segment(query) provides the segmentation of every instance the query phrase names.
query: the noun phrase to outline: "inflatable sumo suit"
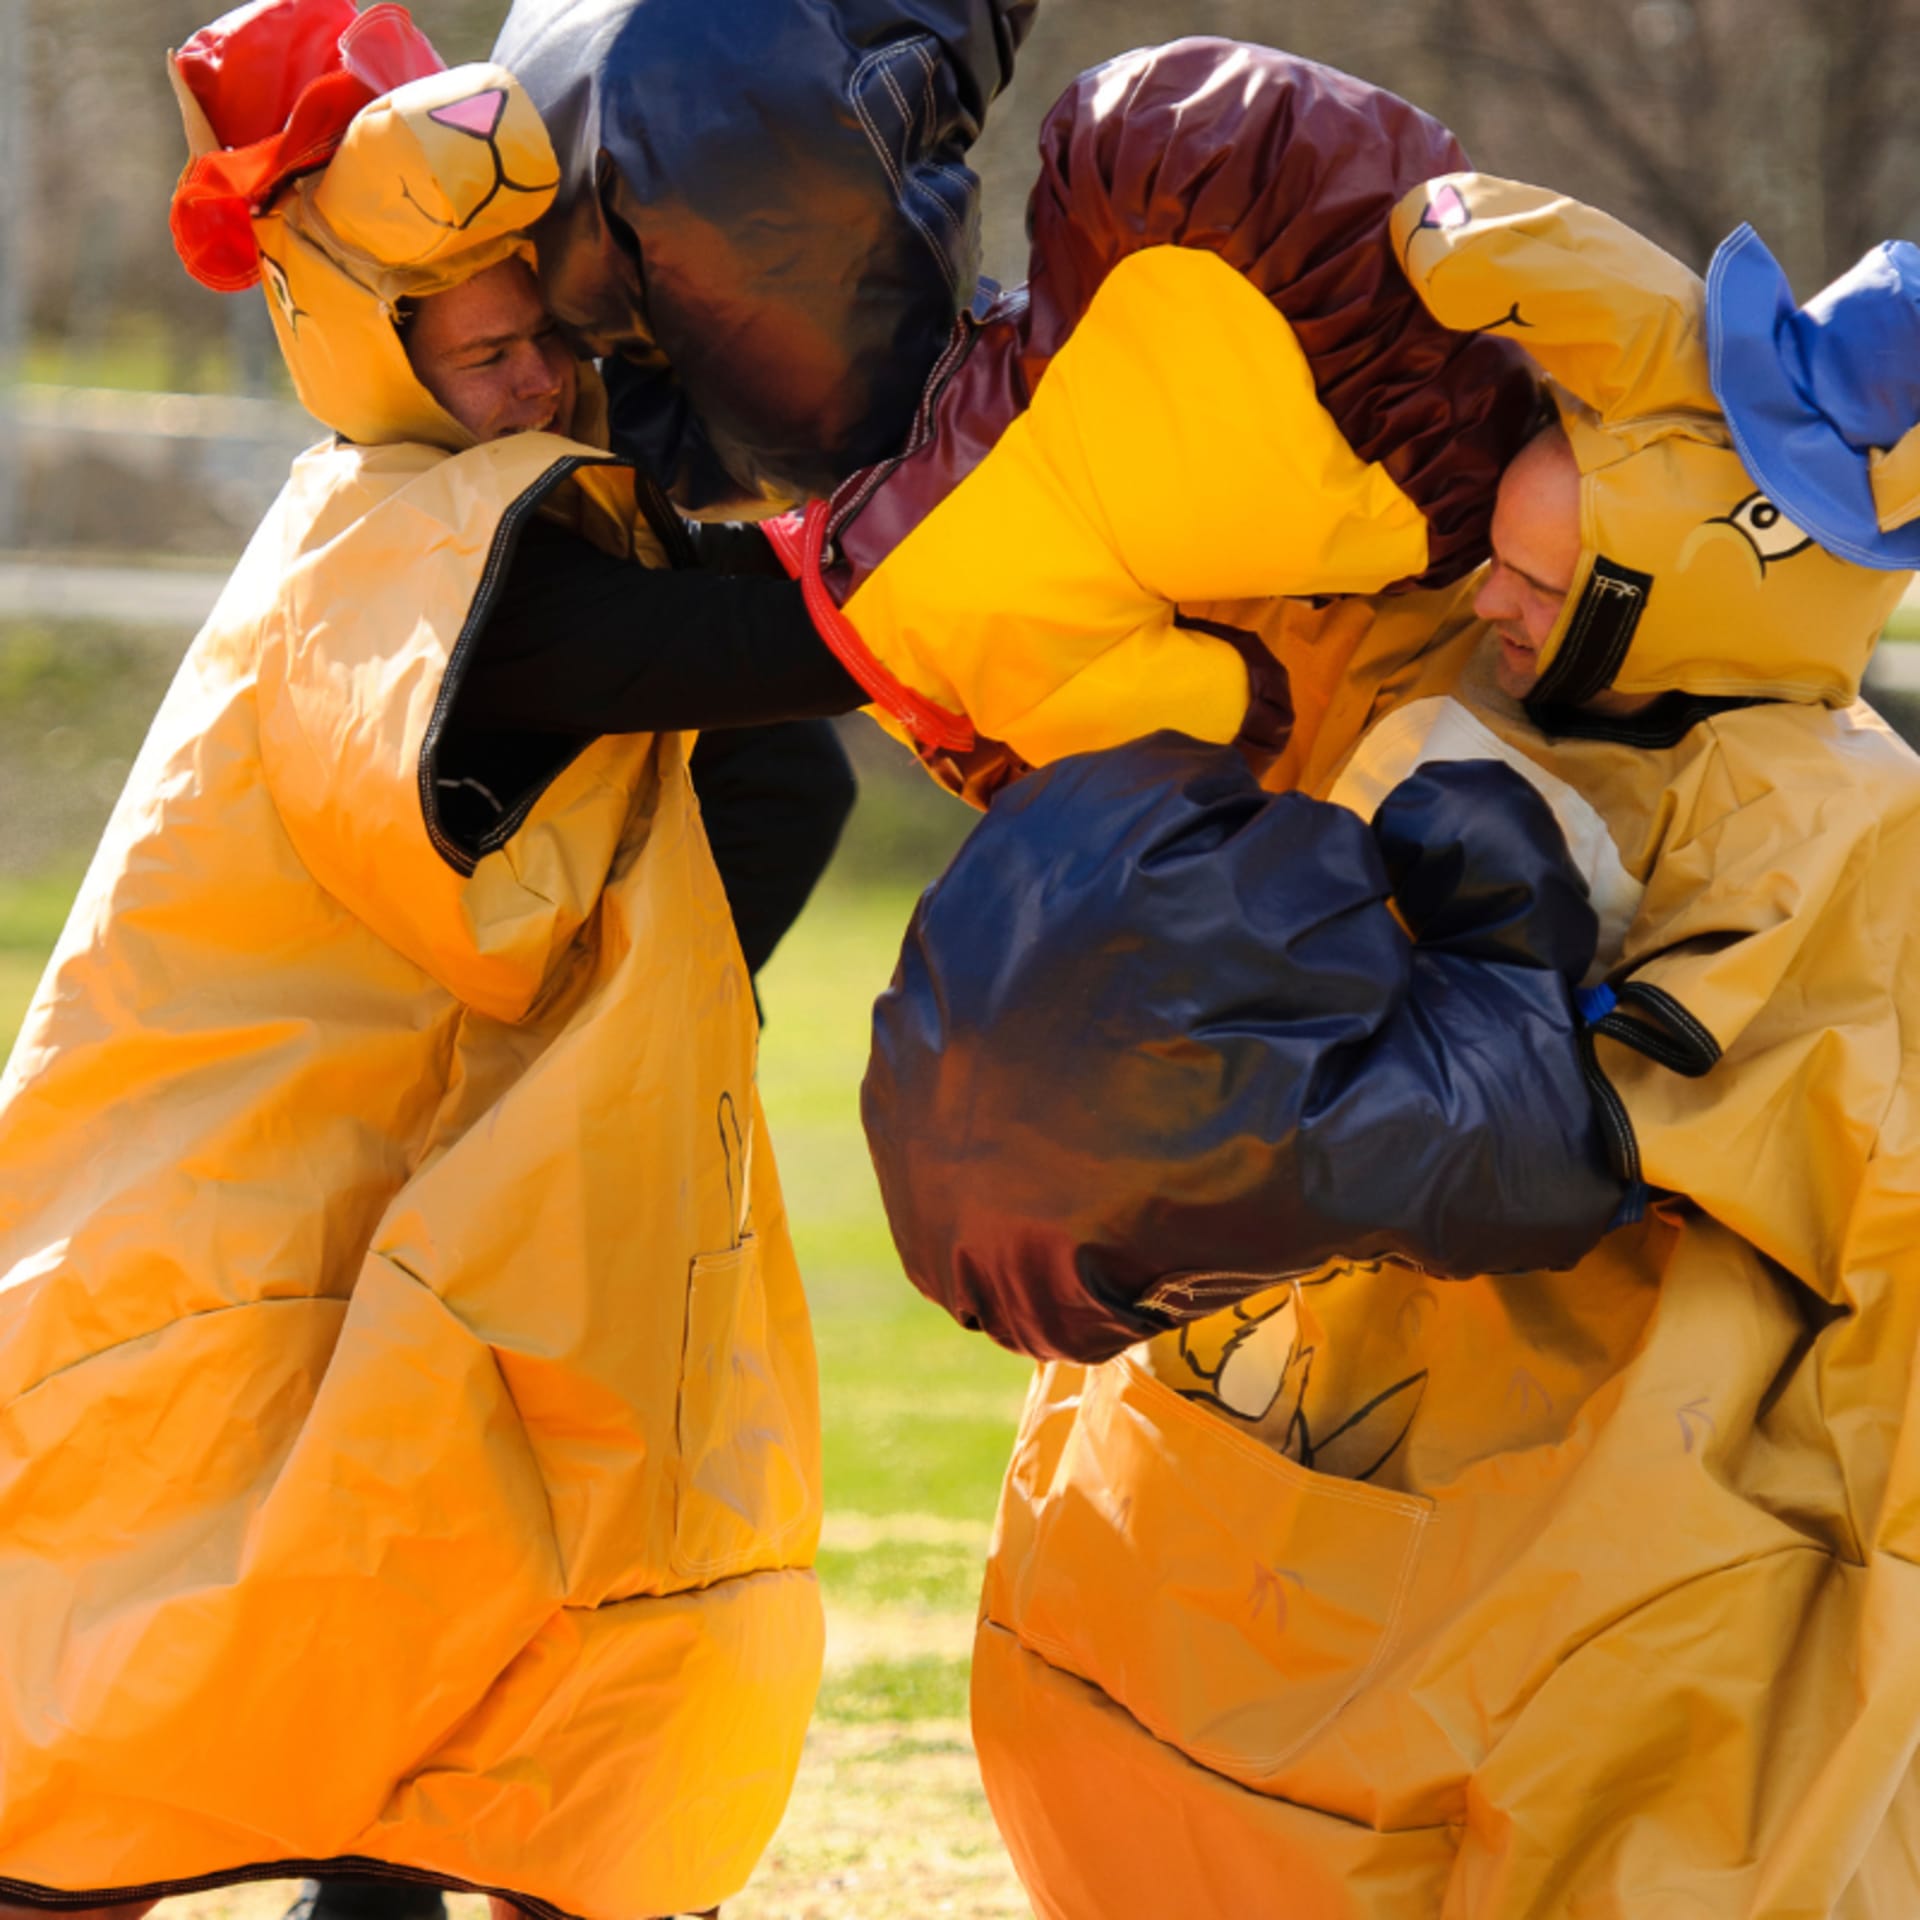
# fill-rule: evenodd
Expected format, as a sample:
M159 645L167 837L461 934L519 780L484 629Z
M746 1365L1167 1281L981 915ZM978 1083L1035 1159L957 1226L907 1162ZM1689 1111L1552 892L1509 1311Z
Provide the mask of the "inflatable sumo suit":
M299 390L341 437L303 454L182 666L115 811L0 1086L0 1899L59 1908L329 1869L508 1894L530 1913L624 1920L709 1907L741 1887L784 1810L819 1672L817 1410L810 1338L755 1089L753 1000L689 787L683 736L601 738L551 763L490 766L482 795L446 759L442 724L501 559L528 514L555 509L613 550L658 558L626 468L551 432L471 446L410 377L392 305L513 250L554 177L541 125L508 73L485 65L415 78L332 129L333 158L279 191L249 225ZM293 0L229 17L181 51L181 78L216 138L230 86L325 1ZM315 34L333 59L351 7ZM184 227L238 239L229 217Z
M561 185L537 236L550 305L590 352L607 356L614 448L662 480L681 507L708 515L742 514L828 492L851 472L892 453L908 434L924 378L975 295L980 255L978 181L964 163L990 102L1006 85L1038 0L515 0L493 56L523 81L561 156Z
M1920 858L1920 762L1856 696L1862 669L1916 552L1913 467L1920 276L1884 253L1799 313L1748 235L1701 281L1619 224L1550 193L1466 173L1421 186L1395 212L1391 246L1441 324L1518 333L1546 372L1581 471L1581 567L1526 709L1495 686L1470 591L1268 608L1262 634L1312 695L1265 793L1221 750L1169 737L1044 769L1008 791L919 911L876 1024L865 1119L907 1271L965 1320L1042 1356L1003 1493L975 1645L974 1726L992 1807L1046 1920L1284 1912L1301 1920L1645 1920L1648 1915L1868 1920L1920 1910L1920 971L1911 877ZM1624 719L1576 704L1611 686L1656 696Z
M1030 282L963 326L929 380L912 436L894 459L851 479L796 527L772 524L824 637L874 699L876 716L917 747L938 778L979 801L1026 767L1167 727L1272 752L1289 730L1289 691L1250 632L1198 616L1201 603L1224 598L1395 591L1456 581L1483 561L1496 479L1534 421L1536 385L1511 341L1452 333L1429 317L1397 270L1384 236L1394 203L1419 181L1466 164L1447 130L1390 94L1327 68L1258 46L1200 38L1125 56L1083 76L1048 114L1029 217Z

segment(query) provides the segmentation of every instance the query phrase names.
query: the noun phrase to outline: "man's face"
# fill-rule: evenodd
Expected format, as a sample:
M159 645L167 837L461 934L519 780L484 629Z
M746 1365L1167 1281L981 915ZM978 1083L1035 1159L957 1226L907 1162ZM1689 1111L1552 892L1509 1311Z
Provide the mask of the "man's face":
M450 290L420 299L406 334L406 349L416 375L441 406L482 443L519 432L547 429L568 431L576 401L576 362L561 339L541 297L536 277L523 259L500 262Z
M1566 434L1556 425L1534 436L1508 466L1499 485L1491 529L1492 564L1474 600L1475 613L1493 627L1499 648L1493 671L1502 690L1515 699L1525 699L1540 678L1539 653L1561 613L1580 558L1580 474Z

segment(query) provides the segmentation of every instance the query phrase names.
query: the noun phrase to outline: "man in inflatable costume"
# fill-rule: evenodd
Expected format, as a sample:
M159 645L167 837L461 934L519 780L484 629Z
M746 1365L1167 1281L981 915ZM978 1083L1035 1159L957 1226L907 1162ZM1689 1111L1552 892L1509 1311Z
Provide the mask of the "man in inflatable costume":
M103 839L0 1089L0 1900L73 1910L329 1866L489 1891L532 1911L617 1920L709 1908L741 1886L782 1813L819 1674L817 1421L811 1343L754 1085L754 1004L689 785L684 734L462 744L450 717L512 533L537 513L621 558L657 564L677 525L642 514L634 476L590 444L596 387L569 365L519 431L485 439L416 376L396 318L518 261L557 176L550 143L512 76L491 65L445 71L395 8L317 21L312 6L249 7L189 42L176 63L199 156L176 202L176 236L203 278L262 276L301 399L342 437L303 455L184 662Z
M1232 754L1174 735L1049 766L1008 788L918 914L876 1025L865 1117L892 1223L911 1277L964 1321L1040 1358L996 1527L974 1664L974 1723L990 1799L1039 1912L1050 1918L1275 1913L1330 1919L1887 1915L1920 1910L1920 943L1913 939L1920 763L1856 697L1867 657L1920 549L1920 253L1883 248L1801 313L1749 232L1723 248L1709 286L1612 220L1537 188L1455 173L1409 192L1392 217L1391 251L1440 325L1519 339L1546 373L1559 418L1502 483L1491 571L1450 591L1194 611L1254 628L1293 677L1296 723L1262 790Z

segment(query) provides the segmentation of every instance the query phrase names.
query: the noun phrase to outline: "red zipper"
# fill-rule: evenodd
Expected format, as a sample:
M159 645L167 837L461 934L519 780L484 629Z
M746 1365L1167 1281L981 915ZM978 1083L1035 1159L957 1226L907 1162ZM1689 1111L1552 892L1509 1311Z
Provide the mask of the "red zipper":
M834 599L823 578L822 563L831 503L816 499L806 510L801 536L802 588L806 607L823 640L864 689L923 742L955 752L969 752L976 744L975 730L967 715L948 709L903 683L876 657Z

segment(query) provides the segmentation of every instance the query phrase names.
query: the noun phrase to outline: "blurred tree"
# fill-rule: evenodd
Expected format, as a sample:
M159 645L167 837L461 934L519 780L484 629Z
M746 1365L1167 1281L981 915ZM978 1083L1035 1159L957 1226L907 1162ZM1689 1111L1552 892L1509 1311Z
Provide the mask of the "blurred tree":
M1261 39L1349 69L1434 109L1489 170L1551 183L1621 214L1697 267L1739 218L1752 218L1807 294L1883 235L1920 233L1920 123L1907 98L1920 49L1919 0L1219 0L1042 0L1038 25L976 156L987 185L988 269L1004 279L1025 271L1021 225L1038 121L1074 73L1121 50L1194 31ZM184 151L160 56L208 19L207 0L21 0L31 29L5 56L24 65L33 153L32 316L40 337L111 334L130 315L165 330L177 380L201 378L212 350L226 365L232 323L219 298L192 284L171 257L165 207ZM414 12L450 61L485 55L505 0L415 0Z
M1805 296L1887 236L1912 236L1920 219L1920 123L1912 112L1911 87L1920 46L1920 0L1635 0L1597 7L1589 0L1438 0L1429 29L1456 124L1485 150L1483 163L1503 172L1529 170L1616 210L1698 267L1739 220L1752 220Z
M1806 295L1886 236L1920 237L1920 122L1910 98L1920 50L1920 0L1370 0L1351 6L1320 0L1190 0L1175 10L1160 0L1045 0L1015 83L982 144L981 167L991 186L989 257L1001 278L1022 271L1018 213L1031 172L1032 132L1050 102L1079 69L1127 48L1195 31L1255 39L1342 67L1412 99L1451 125L1481 168L1559 187L1616 213L1698 268L1740 219L1752 219Z

